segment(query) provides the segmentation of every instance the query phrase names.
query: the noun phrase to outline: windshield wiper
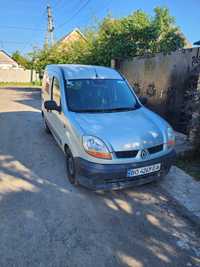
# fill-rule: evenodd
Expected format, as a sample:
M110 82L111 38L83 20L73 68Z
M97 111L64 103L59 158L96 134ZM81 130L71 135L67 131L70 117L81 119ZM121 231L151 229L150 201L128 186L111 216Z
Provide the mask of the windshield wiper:
M105 109L83 109L71 110L72 112L83 113L105 113L114 112L127 111L131 111L136 109L136 107L121 107L121 108Z
M120 108L116 108L110 109L110 112L114 112L123 111L131 111L136 109L136 107L122 107Z
M102 110L90 109L72 109L69 111L80 113L93 113L102 112Z

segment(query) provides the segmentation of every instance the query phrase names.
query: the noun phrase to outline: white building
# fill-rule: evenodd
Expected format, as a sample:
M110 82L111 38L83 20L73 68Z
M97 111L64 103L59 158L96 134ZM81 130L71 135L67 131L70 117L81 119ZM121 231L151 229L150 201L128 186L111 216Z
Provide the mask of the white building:
M18 63L11 58L5 51L1 50L0 51L0 69L18 69L19 67Z

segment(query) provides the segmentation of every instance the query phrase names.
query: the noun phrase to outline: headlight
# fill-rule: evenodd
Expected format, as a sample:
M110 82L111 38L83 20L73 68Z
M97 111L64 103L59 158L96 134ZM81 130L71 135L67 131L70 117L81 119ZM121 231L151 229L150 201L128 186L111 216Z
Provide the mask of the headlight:
M90 155L97 158L106 159L112 159L111 153L109 151L107 147L104 143L104 142L99 139L99 138L91 136L83 136L83 146L86 152Z
M168 127L167 130L167 144L168 148L170 148L174 147L175 143L175 135L174 130L170 127Z

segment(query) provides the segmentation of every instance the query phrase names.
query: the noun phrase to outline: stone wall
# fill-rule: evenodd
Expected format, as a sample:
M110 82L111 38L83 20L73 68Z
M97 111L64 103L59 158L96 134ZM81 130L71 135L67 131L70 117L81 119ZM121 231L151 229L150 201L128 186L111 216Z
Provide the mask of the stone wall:
M178 50L169 54L165 55L161 53L152 56L136 57L131 60L119 60L115 61L116 68L127 78L131 85L135 87L136 94L143 96L147 96L149 100L149 106L155 111L166 118L177 130L182 130L182 118L183 112L182 112L185 99L185 95L187 88L187 82L193 71L200 63L200 48L192 48L190 49L186 49Z
M35 71L20 69L0 69L0 82L23 82L21 83L36 81L38 80L38 76Z

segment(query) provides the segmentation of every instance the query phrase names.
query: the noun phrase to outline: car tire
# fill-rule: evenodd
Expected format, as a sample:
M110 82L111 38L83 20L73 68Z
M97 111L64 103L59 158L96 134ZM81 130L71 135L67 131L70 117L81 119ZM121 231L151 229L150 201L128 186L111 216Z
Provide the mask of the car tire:
M49 128L45 118L44 117L43 115L43 122L45 131L47 134L51 134L51 132Z
M66 150L66 163L67 173L68 179L70 183L77 186L79 184L76 178L76 174L75 163L74 158L72 154L72 153L68 147Z

